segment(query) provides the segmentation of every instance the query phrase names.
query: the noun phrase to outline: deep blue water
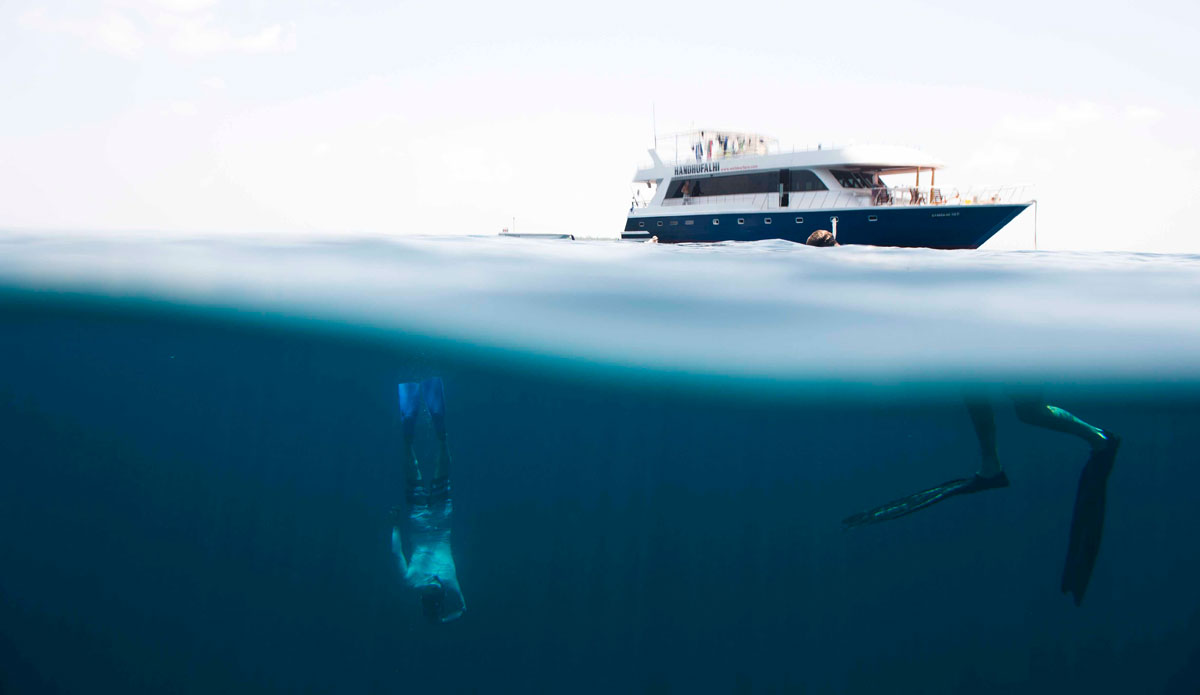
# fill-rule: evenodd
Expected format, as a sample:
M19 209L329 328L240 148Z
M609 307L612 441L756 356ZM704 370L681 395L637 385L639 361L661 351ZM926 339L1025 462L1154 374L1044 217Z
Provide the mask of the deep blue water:
M1075 298L1023 307L1026 328L986 353L962 354L978 330L935 308L948 284L971 285L980 308L1061 276L1046 257L1000 259L1041 268L1031 277L997 274L995 256L845 255L848 274L883 265L886 277L859 298L888 290L929 301L874 305L845 327L816 303L791 315L806 330L770 327L731 340L728 325L750 307L822 294L838 271L781 246L751 251L653 250L660 262L723 272L721 253L796 265L774 296L724 298L738 306L713 312L709 349L685 343L706 330L682 284L643 278L640 304L574 265L575 284L539 297L443 260L440 267L511 323L511 333L482 329L476 338L390 307L425 303L447 310L447 292L405 295L376 275L332 281L313 262L275 261L276 277L233 291L204 274L156 280L100 257L168 258L173 251L114 245L82 254L32 248L21 241L0 266L0 540L0 692L402 692L1195 693L1200 687L1200 523L1196 511L1200 456L1193 444L1200 399L1188 354L1196 334L1183 309L1155 323L1160 307L1193 302L1194 259L1063 259L1089 291L1149 263L1146 278L1176 274L1165 290L1124 282L1119 292L1145 311L1082 334L1036 318L1061 316ZM396 383L432 376L445 378L455 494L454 553L468 610L456 623L428 625L397 574L388 543L387 510L402 499ZM1044 384L1048 400L1125 438L1109 488L1108 523L1095 573L1081 608L1058 591L1076 482L1088 450L1078 440L1017 422L1003 385ZM976 470L979 448L960 397L962 388L992 393L1009 489L956 499L901 520L846 532L839 521L852 512ZM889 332L904 319L941 330L949 379L898 368L888 355L929 352L929 337ZM596 358L587 320L626 332L625 342L656 346L656 358ZM1087 353L1088 369L1058 371L1070 347L1100 335L1116 347ZM341 303L301 295L293 278L309 269ZM1047 336L1055 338L1024 371L1004 368ZM552 327L558 301L593 314ZM434 461L428 419L419 426L418 459ZM386 286L386 307L353 303ZM829 351L815 356L800 335L817 334ZM999 333L1007 315L991 313L977 320ZM796 357L759 341L792 338ZM676 365L661 364L672 341L680 341ZM942 262L982 264L941 275ZM678 324L651 309L673 306ZM231 245L218 261L248 253Z

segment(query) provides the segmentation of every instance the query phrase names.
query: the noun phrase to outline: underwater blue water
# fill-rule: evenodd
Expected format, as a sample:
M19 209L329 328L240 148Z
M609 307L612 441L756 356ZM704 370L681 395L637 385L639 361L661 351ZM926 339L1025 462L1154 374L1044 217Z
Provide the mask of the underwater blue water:
M0 236L0 683L0 692L402 692L1195 693L1200 685L1200 524L1196 510L1200 458L1193 444L1200 401L1200 257L1177 256L811 248L775 242L690 247L488 239L188 241ZM453 548L468 612L452 624L428 625L390 556L388 510L403 500L396 384L437 375L445 380L454 491ZM1104 540L1086 598L1079 608L1058 590L1076 486L1088 450L1080 440L1020 423L1006 394L1038 388L1056 405L1124 437L1111 482ZM842 517L977 469L981 454L961 397L986 393L995 405L999 452L1013 487L953 500L887 524L843 531ZM417 457L427 467L436 458L432 429L426 417L418 425Z

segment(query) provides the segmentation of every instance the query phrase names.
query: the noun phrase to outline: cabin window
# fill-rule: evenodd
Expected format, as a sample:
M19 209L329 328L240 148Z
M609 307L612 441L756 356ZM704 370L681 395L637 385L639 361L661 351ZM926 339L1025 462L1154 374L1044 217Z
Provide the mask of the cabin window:
M792 169L787 172L788 184L788 191L793 192L801 192L824 191L828 190L827 186L811 170L803 169Z
M667 191L666 199L769 193L823 191L828 190L826 185L812 171L805 169L794 169L790 170L772 170L741 174L716 174L703 176L672 179Z
M844 170L831 170L831 172L842 188L853 189L870 189L883 185L878 182L878 175L874 172L860 172Z
M712 220L712 224L715 225L719 225L719 219L717 218L713 218Z
M689 220L685 220L685 226L689 226L694 224L694 220L688 219Z
M745 222L744 218L738 218L738 224L740 225L744 225L745 223Z
M735 195L776 192L778 187L778 171L768 171L745 174L723 175L712 175L701 177L678 178L672 181L668 188L666 199L676 199L686 197L701 197Z
M803 224L804 222L804 218L802 217L796 217L795 219L795 223L798 224Z
M769 217L768 217L764 219L764 223L768 225L769 225L772 223L772 219Z
M875 215L869 215L868 217L868 221L870 222L874 222L878 221L878 217Z
M645 224L644 222L639 222L639 228L644 228Z
M662 221L658 221L657 224L658 227L662 227L663 226L663 222Z

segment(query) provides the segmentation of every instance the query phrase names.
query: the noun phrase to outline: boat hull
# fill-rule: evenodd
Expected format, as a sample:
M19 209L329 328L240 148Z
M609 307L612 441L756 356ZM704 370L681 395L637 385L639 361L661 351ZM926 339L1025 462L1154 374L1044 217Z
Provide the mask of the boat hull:
M948 205L896 208L880 207L834 210L796 210L778 209L767 212L701 212L653 216L641 215L628 217L622 239L647 239L654 235L663 243L746 241L780 239L802 243L817 229L832 229L832 218L837 218L838 243L846 244L947 249L973 249L979 247L1028 207L1030 203L1015 204Z

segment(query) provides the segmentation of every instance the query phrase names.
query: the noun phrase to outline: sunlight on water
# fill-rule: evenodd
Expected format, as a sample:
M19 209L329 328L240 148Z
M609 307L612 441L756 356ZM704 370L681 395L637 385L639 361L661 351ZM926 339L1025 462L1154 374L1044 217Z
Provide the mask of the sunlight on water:
M454 341L458 346L499 347L518 353L669 373L859 383L967 380L1195 381L1200 371L1200 257L1118 253L958 252L858 247L818 249L782 242L685 246L479 238L432 238L266 241L204 240L178 241L10 238L2 242L0 286L266 313L277 319L321 320L364 331Z

